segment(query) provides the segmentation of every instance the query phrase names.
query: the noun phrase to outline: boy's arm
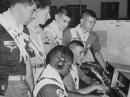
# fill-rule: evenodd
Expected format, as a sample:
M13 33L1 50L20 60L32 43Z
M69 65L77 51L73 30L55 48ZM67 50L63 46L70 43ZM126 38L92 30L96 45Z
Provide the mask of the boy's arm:
M84 82L89 85L97 83L96 82L96 81L92 79L92 78L88 76L81 70L79 66L77 66L78 72L79 72L78 75L79 73L79 78Z
M84 94L88 94L96 90L103 90L103 86L101 85L93 85L89 86L89 87L77 90L78 93Z
M103 97L101 95L99 96L92 95L82 94L74 92L67 91L67 94L69 95L65 95L62 89L59 87L55 85L47 85L43 87L39 92L37 96L38 97Z

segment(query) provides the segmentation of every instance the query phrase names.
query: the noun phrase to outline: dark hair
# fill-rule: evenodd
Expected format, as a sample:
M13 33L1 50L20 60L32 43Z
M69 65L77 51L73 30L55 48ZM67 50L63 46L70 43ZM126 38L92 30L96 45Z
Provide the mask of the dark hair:
M96 18L97 17L95 12L92 10L88 9L86 10L82 13L81 18L83 18L88 15L89 16L94 17L92 18Z
M31 5L35 4L37 1L35 0L8 0L8 1L10 5L10 7L18 3Z
M55 58L58 53L61 53L61 56L60 57L64 56L66 58L67 57L73 61L74 56L73 53L69 48L62 45L58 45L56 46L47 54L46 59L46 64L49 64L53 58Z
M9 5L9 1L5 0L0 0L0 13L2 13L8 9L10 4Z
M75 48L75 46L85 47L84 46L84 45L81 41L77 40L74 40L70 42L67 46L69 48Z
M45 8L45 7L50 5L51 3L51 1L49 0L37 0L37 8Z
M62 6L58 8L57 13L58 14L64 14L70 18L72 17L72 16L71 12L67 6Z

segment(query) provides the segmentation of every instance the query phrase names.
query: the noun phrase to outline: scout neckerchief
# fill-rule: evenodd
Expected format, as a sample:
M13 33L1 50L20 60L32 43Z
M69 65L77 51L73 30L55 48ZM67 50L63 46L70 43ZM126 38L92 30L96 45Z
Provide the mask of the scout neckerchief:
M80 26L79 24L76 28L76 32L78 36L79 35L84 45L85 45L87 40L89 36L89 33L86 32L84 35L82 31Z
M36 97L40 89L44 86L48 84L52 84L57 85L62 89L64 90L64 93L67 97L67 93L65 87L61 78L58 72L52 67L48 64L45 70L44 70L39 78L39 81L36 85L33 92L34 96L35 97Z
M45 48L44 48L40 34L39 30L40 32L40 27L39 29L35 29L30 26L28 26L31 31L34 31L31 33L37 33L35 35L37 36L34 36L38 38L37 39L36 41L30 34L30 40L32 45L31 46L37 54L41 60L43 60L44 63L45 55Z
M89 39L91 34L89 33L87 33L84 35L81 29L80 24L75 28L73 28L69 31L71 32L72 40L77 40L82 41L84 45L84 49L86 50L86 54L91 45L87 43L89 42L87 42Z
M79 78L77 66L72 64L72 70L71 68L70 73L74 82L76 90L77 89L79 89Z
M51 32L54 37L55 41L57 45L61 45L62 43L63 32L59 30L59 28L55 20L53 20L52 23L45 28L45 32L46 30L50 32Z
M23 57L24 60L26 64L29 60L28 54L25 49L26 44L24 40L26 40L24 36L23 29L18 28L15 23L13 19L13 17L11 17L11 15L9 11L10 10L7 11L2 14L0 14L0 24L4 27L14 40L16 43L20 51L20 61L21 61ZM21 27L23 27L22 24Z

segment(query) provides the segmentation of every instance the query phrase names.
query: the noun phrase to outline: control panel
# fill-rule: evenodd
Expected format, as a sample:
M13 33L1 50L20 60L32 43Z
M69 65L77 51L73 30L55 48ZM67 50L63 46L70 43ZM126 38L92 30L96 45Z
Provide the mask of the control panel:
M81 64L81 69L88 75L89 75L94 78L96 78L102 82L104 81L104 84L110 88L107 94L111 96L109 97L130 97L130 65L121 64L117 63L107 62L106 65L106 69L108 72L109 73L104 72L102 76L95 68L95 72L92 68L94 68L97 64L94 62L90 62L92 63L86 63L82 65ZM88 70L89 68L91 72L89 74ZM97 76L98 74L100 76ZM95 74L96 76L94 76Z
M107 63L106 69L111 73L107 75L106 76L110 79L111 83L110 81L110 87L112 87L116 93L117 93L119 97L130 97L130 91L129 93L130 89L130 66L129 65L117 64L113 64Z

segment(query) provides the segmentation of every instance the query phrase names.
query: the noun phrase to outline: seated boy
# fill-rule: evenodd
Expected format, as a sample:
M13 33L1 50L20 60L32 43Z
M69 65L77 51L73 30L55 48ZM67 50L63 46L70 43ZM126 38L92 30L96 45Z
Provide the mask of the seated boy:
M74 92L70 92L66 90L62 80L63 80L64 77L68 75L73 62L73 56L74 58L72 51L66 47L62 46L63 45L59 45L55 47L48 53L48 54L46 58L47 67L45 69L42 73L39 79L39 81L35 87L34 90L33 95L34 93L34 97L103 97L101 96L85 95L78 93Z
M85 56L85 52L83 43L77 40L75 40L71 41L68 45L68 48L73 52L74 56L73 64L70 72L64 79L64 81L63 79L65 85L69 91L75 91L83 94L87 94L95 90L99 90L103 88L103 86L101 85L96 85L97 83L97 81L92 79L91 77L87 76L86 75L80 68L80 64L81 65L83 60ZM85 83L89 85L89 87L83 89L79 89L79 79L83 81Z

